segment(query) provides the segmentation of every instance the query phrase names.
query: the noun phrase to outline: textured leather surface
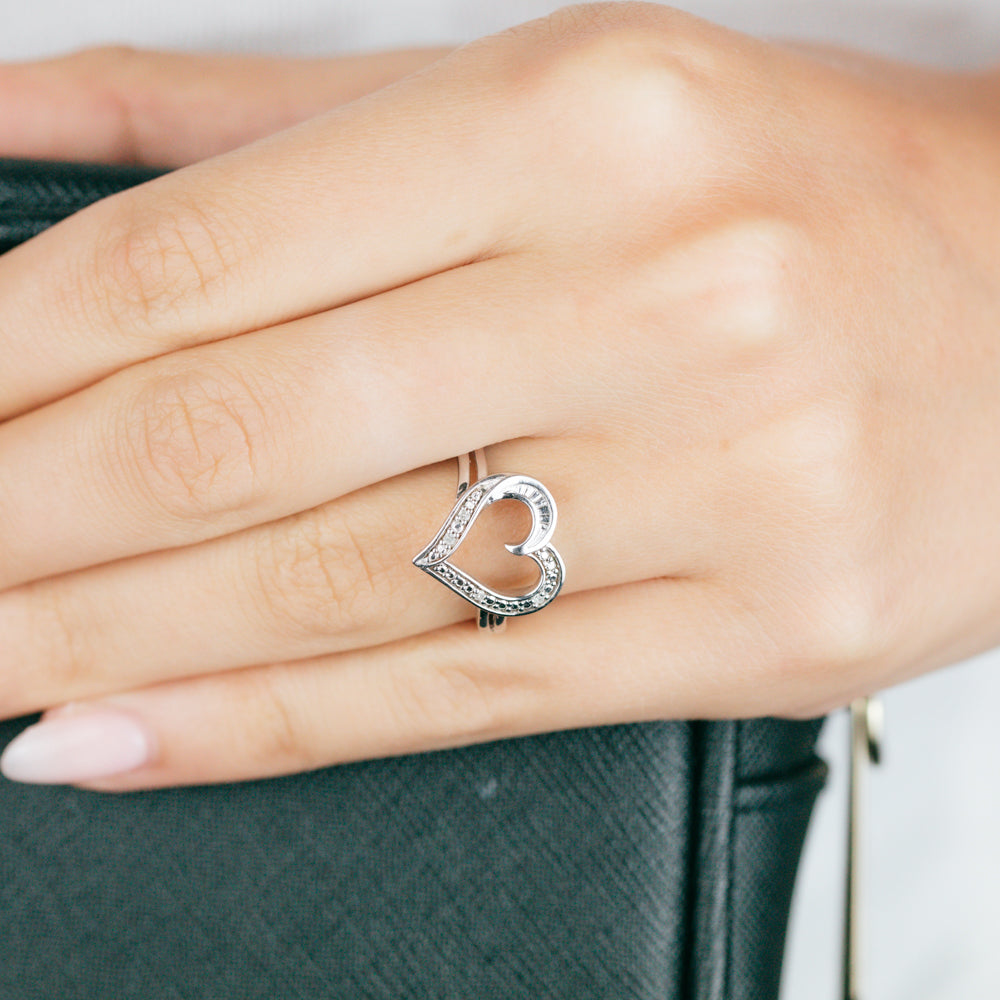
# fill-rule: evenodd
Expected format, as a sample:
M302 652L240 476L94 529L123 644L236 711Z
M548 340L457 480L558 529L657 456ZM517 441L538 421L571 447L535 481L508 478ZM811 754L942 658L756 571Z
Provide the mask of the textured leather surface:
M695 752L699 761L697 815L694 835L700 855L694 873L695 909L690 953L695 971L688 996L700 1000L772 1000L777 996L787 919L798 861L815 798L826 780L826 766L812 752L821 723L802 723L774 720L698 723Z
M6 251L94 201L150 179L162 172L145 167L94 164L56 163L41 161L0 159L0 253Z
M0 994L6 1000L156 1000L160 998L368 1000L775 1000L793 880L809 816L826 771L813 752L820 723L754 720L741 722L666 722L584 729L447 751L340 766L277 780L110 796L70 789L21 786L0 779ZM0 162L0 237L10 246L91 200L151 175L122 169ZM0 722L0 747L31 720Z
M588 729L327 769L278 780L115 796L0 782L0 995L11 1000L138 998L451 1000L457 998L676 1000L700 998L774 1000L795 866L822 768L812 755L813 724L759 721L746 723L658 723ZM781 771L761 773L745 737L779 748ZM20 724L0 726L4 743Z

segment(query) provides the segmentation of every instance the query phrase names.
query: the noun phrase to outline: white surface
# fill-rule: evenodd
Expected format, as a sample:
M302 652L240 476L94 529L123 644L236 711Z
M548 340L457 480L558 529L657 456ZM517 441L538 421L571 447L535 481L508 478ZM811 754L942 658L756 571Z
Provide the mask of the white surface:
M206 49L246 49L277 52L309 53L466 40L546 13L562 4L548 0L505 0L497 3L480 0L172 0L154 3L149 0L39 0L28 3L5 0L0 59L18 58L98 43L112 42ZM892 54L945 62L977 62L993 60L1000 49L1000 0L690 0L676 4L704 17L764 35L810 37L861 44Z
M1000 656L994 655L893 691L888 697L887 764L873 781L868 866L867 1000L996 1000L1000 995L1000 851L1000 796L997 773L1000 756ZM534 0L507 0L504 4L454 0L174 0L164 3L127 0L34 0L30 3L6 1L0 45L0 59L24 58L102 41L206 49L238 49L307 53L464 40L549 11L559 4ZM959 65L1000 61L1000 0L694 0L686 6L698 14L765 35L808 37L855 43L896 55ZM823 798L811 833L799 889L784 991L784 1000L837 1000L842 862L844 718L833 719L824 741L833 757L835 784Z
M1000 821L1000 726L996 725L1000 698L1000 654L996 652L886 692L885 762L872 772L866 797L870 811L862 857L864 872L863 1000L996 1000L1000 995ZM782 997L786 1000L839 1000L841 921L844 868L847 738L846 712L829 720L821 748L832 768L832 780L814 816L796 894Z

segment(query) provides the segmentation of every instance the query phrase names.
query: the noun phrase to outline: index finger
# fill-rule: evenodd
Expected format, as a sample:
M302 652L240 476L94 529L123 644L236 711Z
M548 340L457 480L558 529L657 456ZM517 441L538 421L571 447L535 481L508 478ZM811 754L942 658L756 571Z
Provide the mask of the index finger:
M94 205L6 255L0 268L0 418L5 418L61 396L141 360L318 312L487 255L503 240L510 187L503 149L515 130L511 114L496 106L490 77L466 54L276 136L164 177Z

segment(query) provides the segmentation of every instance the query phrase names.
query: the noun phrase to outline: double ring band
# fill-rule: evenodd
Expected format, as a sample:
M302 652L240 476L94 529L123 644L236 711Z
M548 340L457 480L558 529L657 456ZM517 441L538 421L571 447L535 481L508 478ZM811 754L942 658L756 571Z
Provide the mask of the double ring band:
M478 628L495 631L503 627L506 619L536 612L551 602L561 590L565 573L563 561L554 547L548 544L556 525L556 504L550 492L537 480L523 475L487 474L484 449L458 457L458 501L429 545L414 558L413 563L479 609ZM481 512L491 504L504 499L518 500L529 508L532 518L532 527L526 539L519 544L505 546L512 554L531 558L541 571L539 581L531 591L519 596L501 594L470 576L449 561L449 557L458 549ZM475 481L471 472L475 466Z

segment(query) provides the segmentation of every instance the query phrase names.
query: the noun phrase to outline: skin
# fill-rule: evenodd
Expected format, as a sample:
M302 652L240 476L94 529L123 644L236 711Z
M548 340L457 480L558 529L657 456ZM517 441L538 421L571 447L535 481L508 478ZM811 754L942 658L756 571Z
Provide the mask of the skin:
M100 51L0 71L0 142L8 154L197 164L88 209L0 260L0 713L140 727L147 759L121 774L75 782L108 791L270 776L346 761L585 725L674 717L809 716L1000 643L1000 467L996 427L1000 427L1000 109L992 75L940 73L830 49L759 42L656 4L579 6L459 49L303 62ZM539 477L560 504L555 542L568 565L565 592L549 607L487 637L472 627L472 608L410 565L452 506L456 455L487 445L491 469ZM525 537L524 510L513 504L471 536L458 562L504 589L532 581L501 543Z

